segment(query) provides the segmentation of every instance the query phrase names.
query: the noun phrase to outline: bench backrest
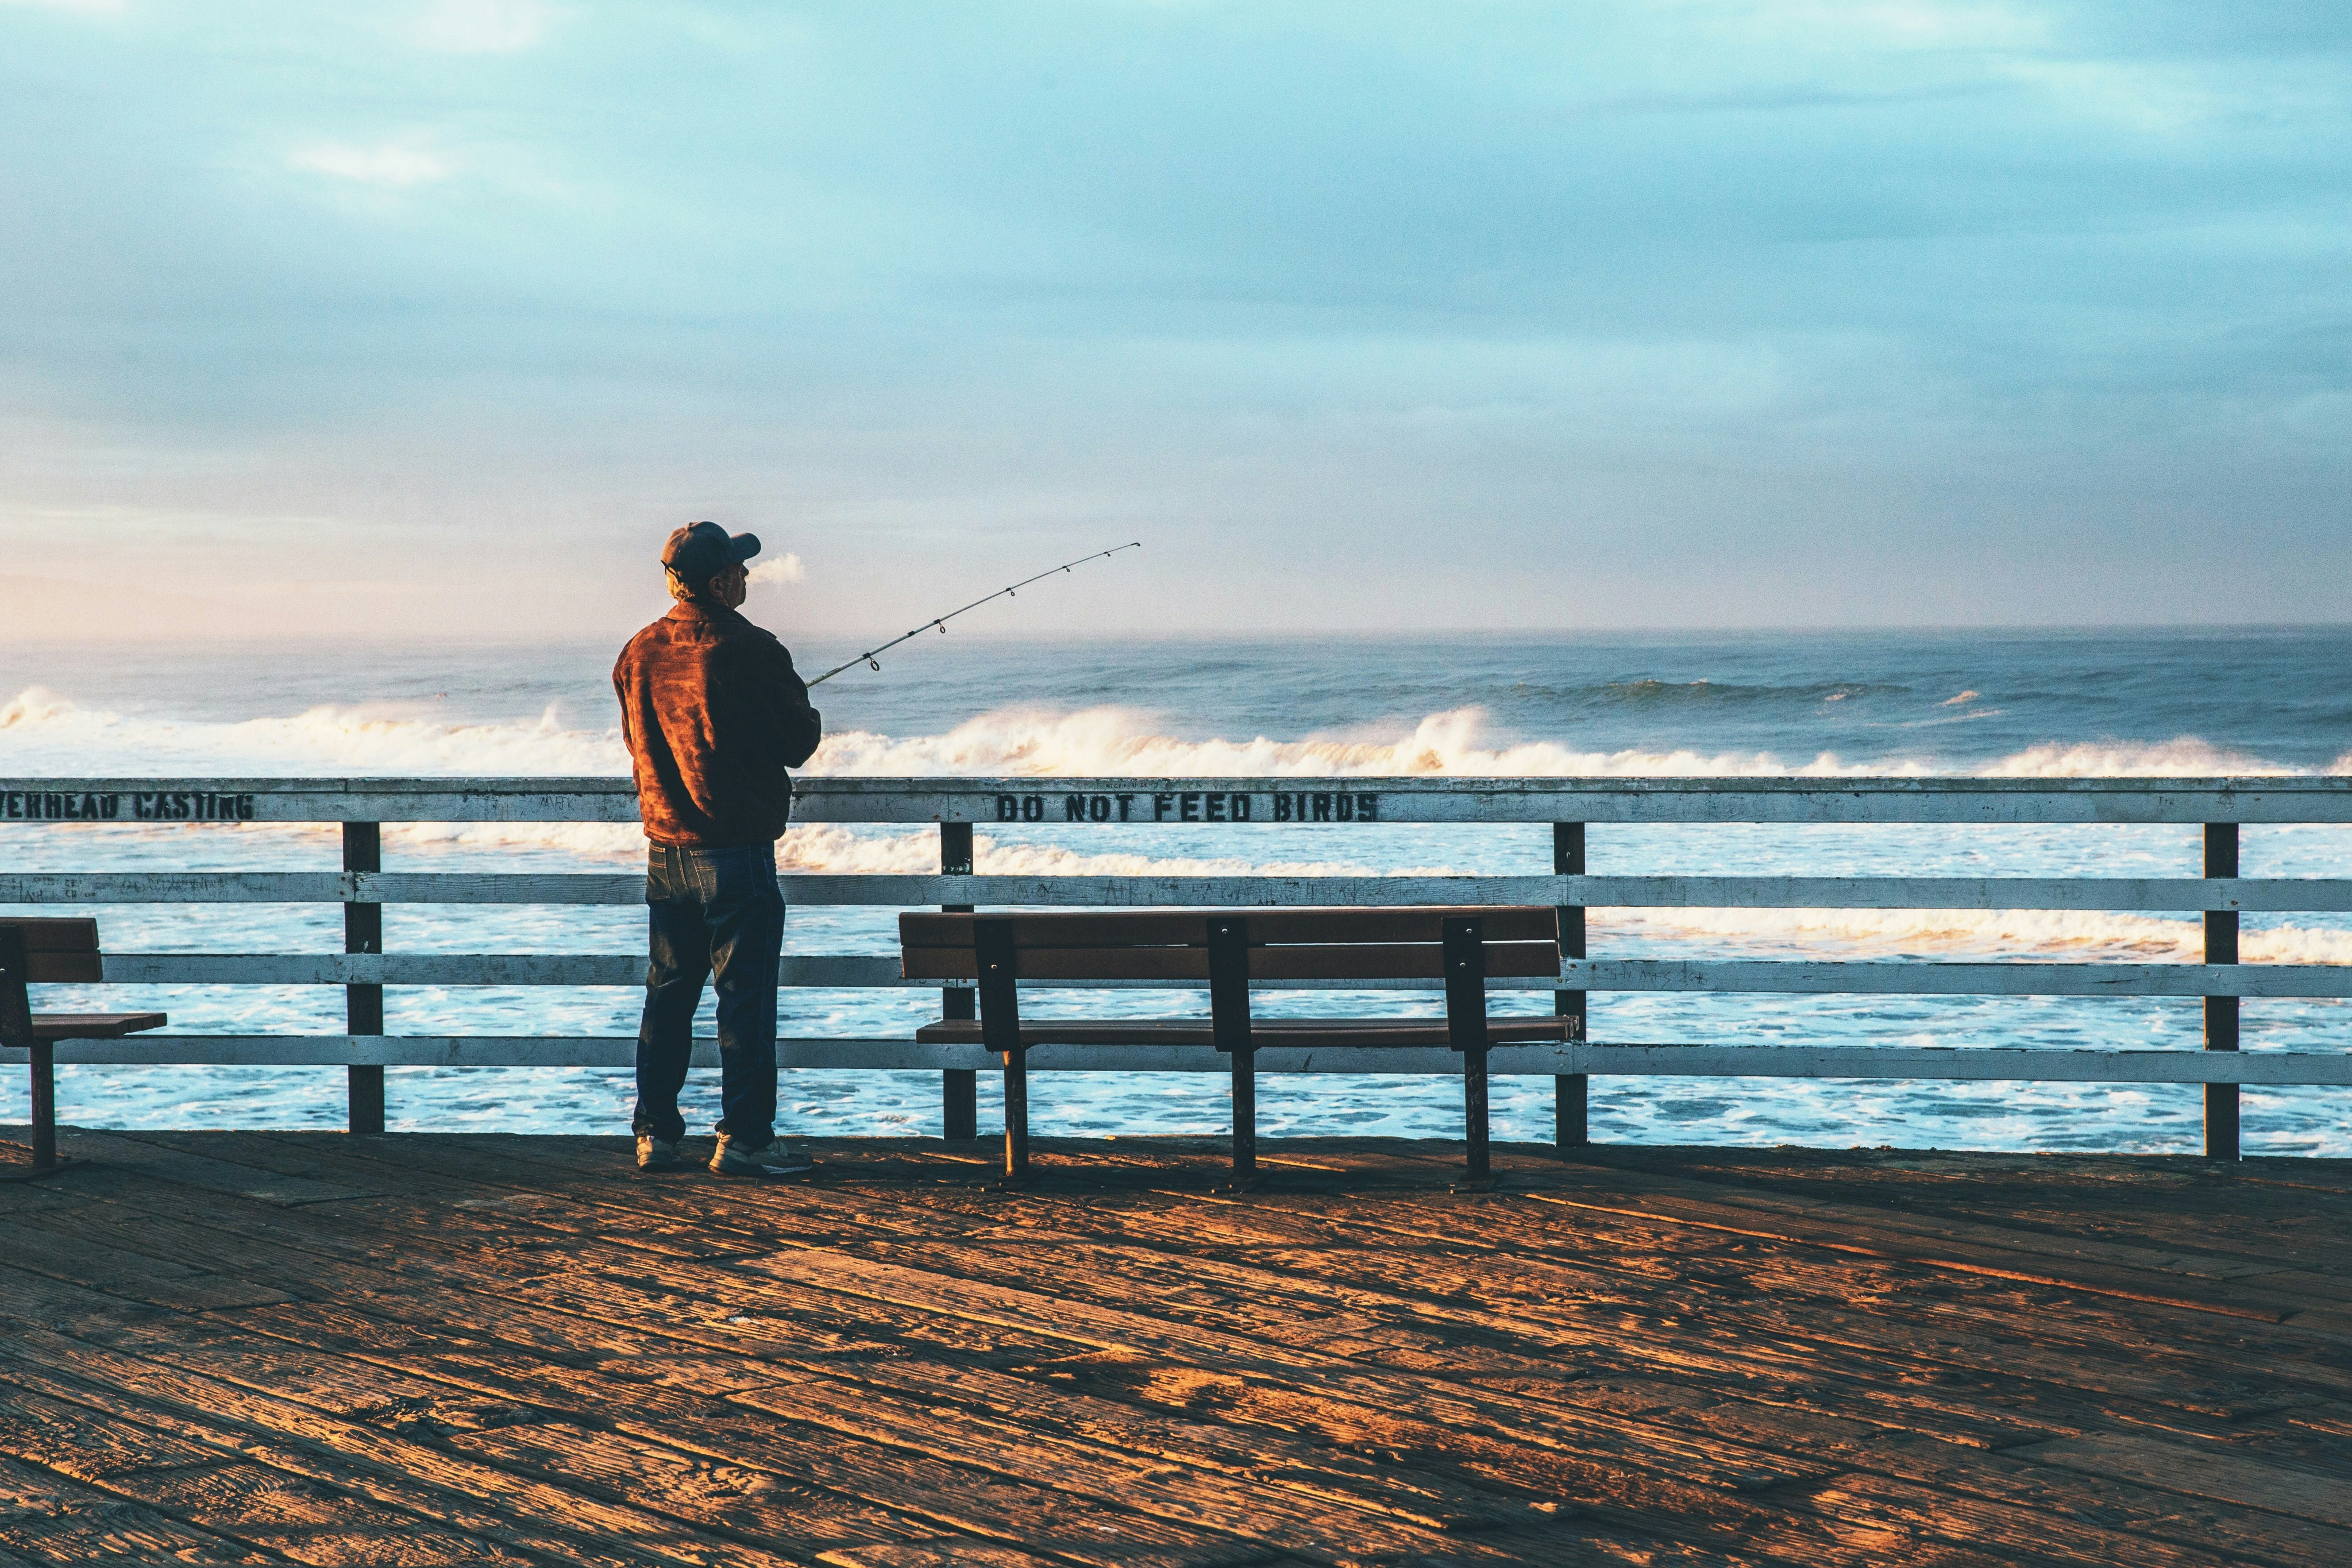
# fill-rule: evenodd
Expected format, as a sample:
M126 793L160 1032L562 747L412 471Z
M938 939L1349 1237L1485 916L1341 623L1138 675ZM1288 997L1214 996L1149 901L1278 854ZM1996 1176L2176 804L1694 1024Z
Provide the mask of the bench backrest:
M25 980L30 983L93 983L103 979L96 920L89 917L38 918L0 917L0 931L15 932L21 943L26 967Z
M1303 908L1040 912L997 916L956 913L908 912L900 915L903 974L908 979L978 979L975 922L1005 919L1011 923L1017 973L1023 979L1207 980L1211 974L1209 926L1212 921L1245 921L1250 979L1391 979L1443 977L1444 922L1467 918L1479 921L1486 976L1557 977L1560 963L1557 913L1549 905L1405 908Z

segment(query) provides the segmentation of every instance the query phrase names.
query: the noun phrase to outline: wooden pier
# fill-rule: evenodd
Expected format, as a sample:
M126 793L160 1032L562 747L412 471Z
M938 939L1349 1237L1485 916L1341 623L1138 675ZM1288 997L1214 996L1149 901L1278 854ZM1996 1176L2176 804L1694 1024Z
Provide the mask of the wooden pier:
M2352 875L2241 876L2242 825L2352 824L2352 778L2018 779L1098 778L803 777L794 783L796 822L896 825L937 834L939 873L790 872L779 880L791 905L856 910L1454 908L1544 904L1557 914L1558 972L1488 977L1485 988L1548 994L1562 1038L1490 1051L1490 1074L1552 1079L1560 1149L1584 1145L1592 1076L2196 1083L2204 1092L2206 1154L2227 1161L2241 1154L2242 1084L2352 1084L2352 1056L2324 1029L2264 1030L2259 1010L2276 1001L2352 998L2352 965L2239 960L2242 915L2352 912ZM43 999L56 1012L172 1011L177 1032L55 1040L53 1061L73 1065L334 1066L346 1071L350 1132L382 1132L389 1067L620 1067L635 1061L633 1035L387 1034L387 992L405 988L641 988L642 952L454 951L485 925L450 916L407 928L419 951L386 950L384 907L642 907L646 883L637 871L385 871L384 827L407 823L629 823L639 815L628 779L0 779L0 831L51 832L163 821L225 834L242 823L339 823L341 869L0 871L0 913L89 914L110 927L94 993ZM1587 915L1608 909L2052 910L2195 915L2202 925L2202 963L1992 962L1592 955ZM1680 824L2172 827L2200 850L2199 876L1588 874L1589 831ZM1630 1041L1595 1033L1592 997L1641 992L2175 998L2201 1001L2203 1050L2006 1049L1969 1031L1965 1050L1889 1038L1828 1042L1802 1037ZM993 874L976 859L976 830L1087 834L1156 824L1221 824L1273 850L1297 830L1377 836L1397 823L1508 830L1495 872L1433 874ZM343 952L236 952L175 925L176 952L123 943L117 912L130 905L340 904ZM780 1041L782 1068L939 1072L943 1131L972 1134L974 1073L1004 1065L981 1040L923 1040L918 1029L881 1036L821 1035ZM973 1019L971 981L909 976L898 956L858 940L854 919L836 933L863 950L786 954L778 978L794 990L926 994L946 1023ZM212 986L340 988L343 1033L216 1033L171 993ZM1079 1040L1030 1052L1028 1071L1229 1072L1231 1060L1209 1044L1167 1048ZM1260 1072L1460 1074L1464 1061L1449 1048L1259 1051ZM1198 990L1195 978L1019 979L1034 988ZM1253 990L1364 989L1361 979L1297 977L1252 980ZM1442 991L1434 976L1381 979L1381 992ZM0 1041L0 1068L37 1065L26 1046ZM1550 875L1532 874L1541 861L1535 828L1549 829ZM715 1040L702 1040L695 1061L716 1065ZM2241 1030L2247 999L2258 1009L2254 1033Z
M2352 1563L2352 1162L1664 1149L1496 1148L1499 1192L1453 1192L1459 1145L1348 1140L1265 1141L1266 1190L1222 1196L1223 1141L1039 1142L1034 1190L989 1191L990 1148L911 1140L830 1142L813 1178L765 1185L633 1172L624 1140L488 1135L66 1133L62 1151L83 1161L47 1181L0 1186L0 1563L1111 1564L1793 1563Z

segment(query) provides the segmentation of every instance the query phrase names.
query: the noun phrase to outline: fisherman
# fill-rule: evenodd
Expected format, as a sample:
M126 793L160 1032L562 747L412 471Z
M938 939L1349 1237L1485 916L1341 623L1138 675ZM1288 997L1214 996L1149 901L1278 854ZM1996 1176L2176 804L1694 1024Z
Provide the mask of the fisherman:
M714 979L723 1113L709 1169L720 1175L765 1176L808 1170L812 1162L774 1137L779 957L786 910L775 871L774 845L787 824L793 787L786 768L803 764L819 744L822 720L779 639L738 613L748 593L745 562L761 549L759 539L703 520L674 530L661 553L674 607L631 639L613 671L649 848L646 901L650 911L647 992L636 1052L637 1097L632 1120L640 1171L677 1168L685 1125L677 1103L691 1057L691 1026L707 976Z

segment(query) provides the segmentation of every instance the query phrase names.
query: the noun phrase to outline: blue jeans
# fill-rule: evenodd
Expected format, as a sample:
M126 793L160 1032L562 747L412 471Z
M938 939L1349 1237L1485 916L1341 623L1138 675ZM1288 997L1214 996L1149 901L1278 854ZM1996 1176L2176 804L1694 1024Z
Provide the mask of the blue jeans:
M685 1133L677 1101L691 1060L691 1025L707 977L714 979L723 1112L716 1129L749 1149L761 1147L772 1138L777 1091L776 1041L779 962L786 907L775 875L773 845L697 850L652 843L648 859L649 957L646 997L636 1055L637 1096L632 1129L674 1142Z

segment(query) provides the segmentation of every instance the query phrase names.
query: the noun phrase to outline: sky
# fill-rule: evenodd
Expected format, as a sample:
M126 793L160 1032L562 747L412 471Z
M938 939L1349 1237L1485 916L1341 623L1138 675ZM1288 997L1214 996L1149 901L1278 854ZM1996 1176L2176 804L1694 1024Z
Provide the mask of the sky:
M1066 558L1134 538L1146 549L970 618L975 629L1065 633L2352 622L2352 6L1801 0L1295 5L1129 0L797 5L0 0L0 637L603 637L660 612L659 541L678 522L716 517L800 563L754 589L753 615L789 632L897 629Z

